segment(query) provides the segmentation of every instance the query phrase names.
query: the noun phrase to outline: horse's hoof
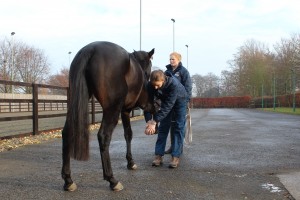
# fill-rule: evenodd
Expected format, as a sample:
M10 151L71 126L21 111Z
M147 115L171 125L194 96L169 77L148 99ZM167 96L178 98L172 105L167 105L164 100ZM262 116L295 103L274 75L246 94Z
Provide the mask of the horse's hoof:
M64 190L67 191L73 192L74 191L77 189L77 185L73 182L71 185L67 186L64 187Z
M134 164L131 168L132 170L136 170L138 168L136 164Z
M117 191L115 192L120 191L124 189L123 185L119 182L117 184L113 189L113 191Z
M127 168L130 170L136 170L138 168L136 164L131 165L129 164L128 163Z

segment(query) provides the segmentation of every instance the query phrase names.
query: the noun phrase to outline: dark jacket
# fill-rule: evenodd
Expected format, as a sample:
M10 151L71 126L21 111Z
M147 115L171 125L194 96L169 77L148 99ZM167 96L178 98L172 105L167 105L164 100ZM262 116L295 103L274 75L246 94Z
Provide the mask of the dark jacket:
M189 102L191 98L192 94L192 84L189 72L188 71L182 64L183 63L179 62L178 66L173 72L173 69L171 65L166 65L167 70L165 72L166 74L169 73L176 77L183 86L184 86L187 93L187 102Z
M166 117L169 112L171 111L177 100L186 100L187 96L187 95L186 91L182 84L178 81L178 79L172 76L166 76L166 80L162 87L160 89L156 90L149 81L147 87L150 98L157 98L161 100L161 106L159 111L155 114L154 113L153 119L157 122L159 122ZM151 114L147 113L144 114L146 122L151 119Z

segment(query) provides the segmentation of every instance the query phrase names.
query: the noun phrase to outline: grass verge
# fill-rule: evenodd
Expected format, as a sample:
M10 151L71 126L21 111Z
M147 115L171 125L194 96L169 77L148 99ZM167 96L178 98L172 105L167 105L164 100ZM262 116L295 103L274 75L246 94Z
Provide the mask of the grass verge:
M274 108L259 108L259 110L273 112L280 113L291 114L296 115L300 115L300 108L296 108L294 113L293 108L285 107L276 107L274 111Z

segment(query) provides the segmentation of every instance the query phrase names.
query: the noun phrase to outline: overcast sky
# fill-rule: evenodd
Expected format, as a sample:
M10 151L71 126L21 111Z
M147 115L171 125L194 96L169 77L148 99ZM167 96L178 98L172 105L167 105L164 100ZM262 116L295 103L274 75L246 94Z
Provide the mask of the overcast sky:
M173 50L173 24L175 35L175 50L183 55L182 63L190 70L191 75L198 74L205 75L210 72L219 76L222 70L229 70L227 61L232 59L238 48L248 40L253 39L265 43L272 51L272 46L284 38L288 38L295 33L300 33L300 1L296 0L141 0L142 10L142 40L141 44L142 50L149 51L155 47L155 52L152 65L164 69L169 62L169 55ZM52 74L58 73L62 67L69 67L69 56L71 61L78 50L87 44L96 41L109 41L119 44L129 52L140 49L140 0L0 0L0 38L6 37L11 39L11 32L15 32L14 39L43 50L51 65ZM170 20L175 18L175 24Z

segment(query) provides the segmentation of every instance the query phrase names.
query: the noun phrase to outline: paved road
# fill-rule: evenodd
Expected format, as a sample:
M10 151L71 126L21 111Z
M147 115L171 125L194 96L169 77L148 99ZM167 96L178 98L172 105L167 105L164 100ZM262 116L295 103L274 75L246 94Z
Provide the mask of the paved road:
M123 184L125 188L122 192L113 192L109 190L108 183L102 179L102 169L98 145L96 139L96 130L92 133L90 142L91 156L90 160L86 162L72 161L72 168L73 180L78 184L78 190L74 192L66 192L62 190L63 182L60 176L61 160L61 140L57 139L46 143L28 146L10 151L0 153L0 199L138 199L209 199L213 200L258 199L274 199L278 200L287 199L300 199L300 144L300 116L295 116L242 109L204 109L199 110L192 110L193 144L185 146L180 165L176 170L167 168L171 156L165 155L165 164L161 167L152 167L153 152L156 136L147 136L143 134L145 122L141 120L132 122L134 137L132 145L133 155L139 167L137 171L130 171L126 169L125 148L122 126L118 125L114 132L110 150L114 174Z

